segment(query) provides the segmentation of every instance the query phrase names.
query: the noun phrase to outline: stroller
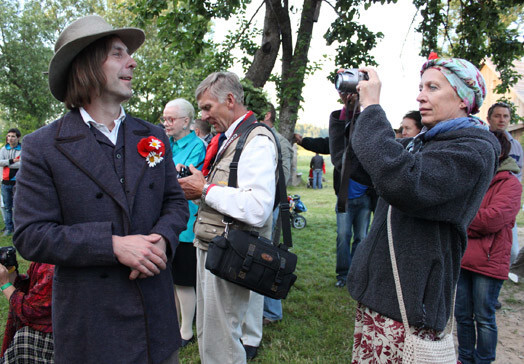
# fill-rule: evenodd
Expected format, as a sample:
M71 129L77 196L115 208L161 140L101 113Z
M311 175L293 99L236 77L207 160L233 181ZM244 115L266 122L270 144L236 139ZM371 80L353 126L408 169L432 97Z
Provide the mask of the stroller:
M306 183L306 188L313 188L313 170L314 169L310 168L308 176L307 185Z
M299 213L308 211L303 202L300 199L300 195L294 195L290 195L287 197L290 208L290 217L292 226L297 229L303 229L307 224L306 218L299 214Z

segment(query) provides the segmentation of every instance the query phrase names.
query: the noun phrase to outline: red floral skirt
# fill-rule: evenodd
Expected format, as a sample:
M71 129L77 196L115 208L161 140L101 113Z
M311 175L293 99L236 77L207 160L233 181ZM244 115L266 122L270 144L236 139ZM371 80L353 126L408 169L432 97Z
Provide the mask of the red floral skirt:
M393 320L373 311L360 303L358 303L356 312L352 358L352 364L365 363L402 363L403 350L405 337L405 331L403 323ZM423 329L410 327L412 333L422 338L429 340L439 340L442 334L432 329Z

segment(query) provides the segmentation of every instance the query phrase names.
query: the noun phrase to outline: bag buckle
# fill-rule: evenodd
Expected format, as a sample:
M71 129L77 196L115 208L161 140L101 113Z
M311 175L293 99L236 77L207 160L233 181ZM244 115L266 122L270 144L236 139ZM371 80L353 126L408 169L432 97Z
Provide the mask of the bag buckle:
M227 238L229 233L229 227L231 223L229 222L225 222L227 221L222 220L222 223L226 224L225 225L225 227L223 235L226 239Z
M245 279L246 275L246 274L250 269L253 262L253 256L255 251L256 245L254 244L250 244L245 258L243 262L241 270L238 275L240 279Z
M278 288L282 282L282 273L285 268L286 264L286 261L285 257L281 257L280 262L279 270L278 270L273 283L271 289L273 292L277 292Z

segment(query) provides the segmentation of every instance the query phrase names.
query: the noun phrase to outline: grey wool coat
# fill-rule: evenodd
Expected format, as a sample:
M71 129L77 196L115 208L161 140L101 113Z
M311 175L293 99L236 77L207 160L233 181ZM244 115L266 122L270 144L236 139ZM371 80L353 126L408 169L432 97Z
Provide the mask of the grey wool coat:
M130 269L117 261L112 249L112 235L125 235L158 233L167 239L168 268L178 243L178 234L185 229L188 216L187 203L177 180L168 140L161 128L127 115L120 127L117 143L115 147L94 128L88 128L76 108L63 117L25 137L23 155L24 162L17 177L14 245L25 259L57 265L54 276L52 309L55 346L55 360L57 364L86 363L160 363L181 346L173 290L172 278L169 268L150 278L129 280ZM166 153L164 161L151 168L136 149L140 139L153 136L164 142Z
M368 236L358 247L353 258L348 278L348 290L353 298L375 311L397 321L402 322L396 294L388 245L386 223L387 209L392 206L392 228L396 257L409 325L442 331L453 310L451 304L459 274L461 259L467 244L466 229L474 218L497 167L500 145L496 139L489 131L473 127L442 133L425 143L424 148L415 155L404 149L409 140L398 142L382 108L378 105L371 105L364 110L356 122L351 140L355 157L352 161L357 169L351 177L362 183L373 184L379 196L379 200Z

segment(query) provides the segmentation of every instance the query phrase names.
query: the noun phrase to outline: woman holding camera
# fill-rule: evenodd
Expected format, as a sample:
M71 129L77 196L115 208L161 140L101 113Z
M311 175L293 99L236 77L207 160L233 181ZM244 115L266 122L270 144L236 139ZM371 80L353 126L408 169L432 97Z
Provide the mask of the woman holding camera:
M348 289L352 297L358 301L354 336L353 363L402 361L405 336L397 295L389 249L387 215L391 205L391 230L409 328L414 335L435 341L440 339L448 321L453 314L453 301L459 275L461 259L467 244L467 228L474 217L497 167L500 145L484 123L470 115L477 112L485 96L485 83L478 69L466 60L432 58L424 64L421 71L420 93L417 98L424 128L414 139L395 140L395 134L379 102L381 84L376 72L370 68L361 69L370 77L357 85L362 111L355 124L351 139L353 156L352 166L357 168L351 176L359 182L374 186L379 197L374 219L368 235L354 255L348 278Z
M26 275L18 275L16 269L11 273L5 265L0 264L0 288L9 302L9 311L0 358L0 363L4 364L13 363L53 363L53 343L51 317L52 284L54 269L54 265L32 262Z

